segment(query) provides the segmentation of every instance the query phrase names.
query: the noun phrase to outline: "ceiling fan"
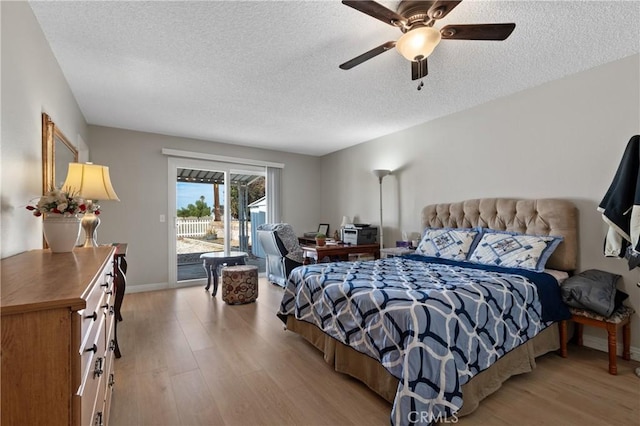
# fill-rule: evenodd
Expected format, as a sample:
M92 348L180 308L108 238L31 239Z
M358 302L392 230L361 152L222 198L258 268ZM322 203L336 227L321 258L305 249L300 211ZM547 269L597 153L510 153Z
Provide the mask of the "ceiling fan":
M427 58L442 39L455 40L490 40L499 41L504 40L511 34L515 27L515 23L491 24L446 25L439 30L433 27L437 20L444 18L462 1L447 1L443 0L429 1L410 1L404 0L399 2L397 13L374 1L353 0L343 0L342 3L401 30L403 34L397 41L389 41L354 58L340 65L340 69L347 70L395 47L403 56L411 62L412 80L420 79L428 75Z

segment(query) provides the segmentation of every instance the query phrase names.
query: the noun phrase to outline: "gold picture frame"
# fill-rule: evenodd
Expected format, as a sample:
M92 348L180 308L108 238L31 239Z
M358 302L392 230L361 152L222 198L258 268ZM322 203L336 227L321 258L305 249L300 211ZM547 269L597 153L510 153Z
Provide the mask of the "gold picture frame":
M69 162L78 162L78 151L75 146L71 143L46 113L42 113L42 133L43 161L42 165L43 177L42 186L43 194L50 190L65 179Z

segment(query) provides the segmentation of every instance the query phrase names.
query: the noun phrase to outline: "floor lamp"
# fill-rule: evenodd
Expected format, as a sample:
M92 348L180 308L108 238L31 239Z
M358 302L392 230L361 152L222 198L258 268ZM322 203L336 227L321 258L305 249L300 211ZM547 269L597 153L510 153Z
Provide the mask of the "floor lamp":
M120 201L114 190L110 180L109 168L105 166L97 165L90 163L69 163L68 173L63 187L70 191L71 193L76 194L92 204L96 204L100 200L111 200ZM100 223L100 219L94 212L88 212L83 215L81 225L85 232L85 240L84 247L97 247L96 230Z
M378 177L379 183L380 208L380 249L383 249L383 217L382 188L382 184L383 178L392 172L389 170L376 169L371 172L377 177Z

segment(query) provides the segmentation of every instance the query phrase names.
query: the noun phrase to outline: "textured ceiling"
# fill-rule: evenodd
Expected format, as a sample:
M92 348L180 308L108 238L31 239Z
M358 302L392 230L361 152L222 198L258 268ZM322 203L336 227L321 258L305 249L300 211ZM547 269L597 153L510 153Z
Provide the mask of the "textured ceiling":
M387 41L398 39L400 31L336 1L147 1L62 1L29 2L89 124L107 126L315 155L322 155L391 133L611 61L640 52L640 1L464 1L435 26L454 24L516 22L516 29L506 42L443 40L429 58L429 73L420 92L410 76L410 64L395 51L389 51L345 72L338 65ZM398 2L380 2L394 11Z

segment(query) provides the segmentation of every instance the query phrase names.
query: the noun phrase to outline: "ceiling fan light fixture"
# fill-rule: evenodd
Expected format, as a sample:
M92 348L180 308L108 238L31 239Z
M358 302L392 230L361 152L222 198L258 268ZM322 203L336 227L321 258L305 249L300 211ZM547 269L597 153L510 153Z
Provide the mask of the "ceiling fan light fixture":
M432 27L420 26L409 31L402 35L396 44L396 48L400 54L410 61L415 61L419 57L426 58L430 55L441 40L441 36L440 32Z

